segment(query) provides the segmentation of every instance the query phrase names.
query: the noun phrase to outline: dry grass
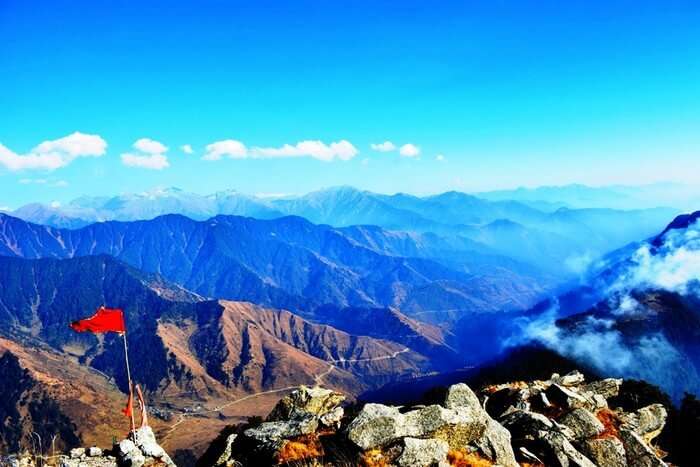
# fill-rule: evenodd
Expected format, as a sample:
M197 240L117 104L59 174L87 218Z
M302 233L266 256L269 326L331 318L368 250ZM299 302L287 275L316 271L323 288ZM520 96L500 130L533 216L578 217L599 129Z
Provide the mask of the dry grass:
M277 457L278 464L290 463L306 459L309 459L324 456L323 448L317 436L313 435L307 435L291 440L284 444Z
M492 461L484 458L475 452L471 453L464 450L451 450L448 454L448 461L451 466L456 467L490 467L494 465Z
M367 467L390 467L390 462L381 450L382 449L372 449L362 453L360 460L360 465Z

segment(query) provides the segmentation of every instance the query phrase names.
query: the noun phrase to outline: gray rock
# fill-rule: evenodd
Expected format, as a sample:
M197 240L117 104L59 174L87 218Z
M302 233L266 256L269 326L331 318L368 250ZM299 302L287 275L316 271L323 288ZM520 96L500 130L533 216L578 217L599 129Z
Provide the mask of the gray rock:
M659 404L653 404L640 409L636 412L637 420L637 425L635 431L639 434L645 437L645 439L650 440L659 434L665 425L667 417L667 412L663 405Z
M102 456L103 452L99 447L91 447L87 449L87 455L90 457L97 457Z
M248 429L244 433L245 436L264 444L315 432L318 427L318 420L311 415L306 417L287 421L265 422L257 427Z
M347 430L348 438L363 450L369 449L387 444L402 436L404 418L397 408L378 404L366 404L358 415L349 425Z
M139 449L134 449L124 456L119 464L125 467L141 467L145 464L146 460L145 456L141 452Z
M509 431L514 438L521 439L530 436L535 436L538 432L551 430L555 428L554 423L547 417L538 413L521 410L517 410L508 414L500 419L501 424Z
M585 379L584 375L577 370L573 370L573 371L563 376L559 376L552 379L552 382L565 386L575 386L583 383Z
M448 443L442 440L432 439L419 439L407 437L403 439L404 447L401 455L397 460L397 464L402 467L426 467L435 465L446 461L449 448Z
M546 390L546 394L550 402L558 406L566 409L585 408L589 410L594 410L598 404L592 400L592 393L590 398L586 397L573 388L567 387L557 384L553 384Z
M594 463L576 449L570 442L565 435L556 431L549 431L545 432L540 432L537 437L541 440L549 447L552 461L554 466L565 467L573 466L584 467L597 467Z
M444 407L451 409L459 407L472 407L477 409L481 409L481 405L477 396L465 383L459 383L461 384L456 384L449 387L447 393L444 403Z
M339 428L341 422L344 415L344 409L341 407L337 407L332 410L328 412L321 416L319 420L322 425L326 427L333 428Z
M69 454L71 459L78 459L84 456L86 452L85 448L79 447L81 448L74 448L70 450Z
M235 441L238 435L236 433L228 435L224 444L224 448L222 452L215 463L215 467L223 467L235 462L232 458L232 448Z
M302 385L300 388L290 393L279 401L268 416L267 421L283 421L298 417L305 417L306 415L323 416L338 407L346 399L343 394L327 389L319 387L310 388Z
M496 464L505 467L518 467L519 465L515 458L511 443L511 436L509 431L495 420L490 419L482 436L474 443L485 456Z
M583 441L581 446L583 453L597 465L601 467L627 467L627 462L623 444L619 439L612 437L606 437L602 438L596 438Z
M573 438L578 440L596 436L604 431L604 426L600 420L592 413L586 409L578 408L566 414L557 421L566 426L572 430Z
M622 379L609 378L601 380L592 382L585 385L581 388L590 392L601 395L607 399L618 395L620 387L623 381Z
M631 429L623 427L620 430L620 436L625 450L628 465L636 467L660 467L668 465L661 460L650 446L643 440L641 436Z
M132 440L128 439L121 440L116 446L116 450L117 456L121 458L125 457L133 451L138 449Z

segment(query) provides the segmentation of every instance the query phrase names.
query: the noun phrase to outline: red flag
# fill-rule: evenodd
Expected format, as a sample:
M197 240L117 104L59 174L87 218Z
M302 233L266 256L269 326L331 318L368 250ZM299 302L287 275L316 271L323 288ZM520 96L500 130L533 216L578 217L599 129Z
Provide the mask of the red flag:
M79 332L89 331L95 333L115 332L120 333L124 333L126 329L125 326L123 312L121 309L109 309L101 306L92 317L76 321L70 324L72 329Z
M130 390L126 406L122 411L125 416L127 417L131 417L133 412L133 392L131 391Z

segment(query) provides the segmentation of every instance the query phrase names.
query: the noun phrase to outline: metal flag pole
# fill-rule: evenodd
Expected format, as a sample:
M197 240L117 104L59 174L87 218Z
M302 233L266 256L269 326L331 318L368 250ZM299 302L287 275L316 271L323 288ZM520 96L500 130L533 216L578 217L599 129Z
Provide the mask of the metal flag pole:
M129 397L128 401L131 420L131 432L133 433L135 430L135 420L133 412L133 388L130 371L126 333L126 329L122 334L124 345L127 374L129 389Z

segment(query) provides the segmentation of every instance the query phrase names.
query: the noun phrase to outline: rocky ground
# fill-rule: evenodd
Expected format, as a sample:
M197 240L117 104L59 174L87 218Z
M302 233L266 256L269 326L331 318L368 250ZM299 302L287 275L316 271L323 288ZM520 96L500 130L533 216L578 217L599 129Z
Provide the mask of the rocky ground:
M476 393L465 384L456 384L447 388L436 403L425 405L397 406L369 403L363 406L347 405L343 394L328 389L302 387L281 399L266 419L229 427L221 433L198 462L198 466L217 467L280 465L307 466L481 466L575 466L584 467L665 466L664 453L655 447L654 440L666 423L666 410L661 404L652 404L630 413L612 405L623 381L611 378L587 383L581 373L573 372L563 376L555 374L549 379L487 386ZM126 439L104 452L96 448L76 449L58 459L57 465L69 467L134 466L175 465L158 443L148 427L136 432L135 440ZM14 459L10 465L33 465L30 458Z

